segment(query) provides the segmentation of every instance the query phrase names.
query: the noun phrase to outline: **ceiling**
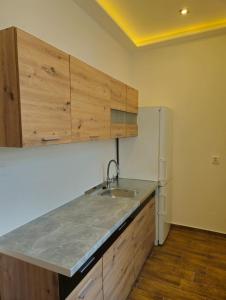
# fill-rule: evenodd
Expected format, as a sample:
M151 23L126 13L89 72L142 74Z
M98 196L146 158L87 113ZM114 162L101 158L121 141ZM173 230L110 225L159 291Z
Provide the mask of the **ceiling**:
M95 0L99 5L111 18L137 47L153 44L174 39L223 28L226 28L226 0ZM188 8L189 14L183 17L178 11L184 7Z

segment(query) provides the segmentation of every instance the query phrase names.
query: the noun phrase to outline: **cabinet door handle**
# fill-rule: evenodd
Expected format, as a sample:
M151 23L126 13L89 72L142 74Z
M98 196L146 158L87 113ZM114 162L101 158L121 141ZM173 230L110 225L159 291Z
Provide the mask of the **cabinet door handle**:
M84 272L91 264L95 259L95 257L92 257L85 265L80 271L81 273L85 273Z
M98 139L100 137L98 136L89 136L89 138L94 139Z
M44 137L41 139L43 142L54 141L60 140L60 138L58 137L53 136L49 137Z
M127 224L127 222L124 222L118 229L118 231L121 231Z
M84 287L83 287L78 296L78 299L84 299L89 289L90 289L94 282L94 279L91 278Z

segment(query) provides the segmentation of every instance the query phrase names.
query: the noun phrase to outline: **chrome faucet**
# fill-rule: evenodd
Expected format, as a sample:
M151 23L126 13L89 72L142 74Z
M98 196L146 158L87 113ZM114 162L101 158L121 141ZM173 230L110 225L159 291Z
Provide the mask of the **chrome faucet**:
M110 188L110 184L115 181L118 181L119 173L119 166L117 162L115 162L117 161L113 159L109 161L107 169L107 188ZM110 167L112 163L115 163L116 167L117 174L111 178L109 176Z

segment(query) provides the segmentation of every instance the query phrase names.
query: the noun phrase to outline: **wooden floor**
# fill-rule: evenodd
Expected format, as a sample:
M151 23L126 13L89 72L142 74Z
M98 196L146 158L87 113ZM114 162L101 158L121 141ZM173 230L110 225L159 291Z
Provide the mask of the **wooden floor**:
M226 238L222 236L200 231L196 231L179 227L172 227L168 238L164 246L160 247L155 247L152 253L146 262L134 287L128 300L220 300L226 300Z

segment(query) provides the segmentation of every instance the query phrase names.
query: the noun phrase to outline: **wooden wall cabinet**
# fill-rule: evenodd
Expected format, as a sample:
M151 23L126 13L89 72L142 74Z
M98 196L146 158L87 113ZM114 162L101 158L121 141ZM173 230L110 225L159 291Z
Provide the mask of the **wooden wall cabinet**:
M113 109L121 111L126 111L126 98L127 88L125 84L113 78L110 79L111 98L111 109Z
M126 135L125 117L126 105L126 85L123 83L115 79L111 78L110 82L111 94L111 137L114 138L118 138L125 137Z
M127 102L126 109L127 113L126 118L126 136L129 137L133 137L138 135L137 114L138 116L138 91L135 89L129 86L127 86Z
M135 113L127 112L126 115L126 137L134 137L138 135L138 128L137 119L138 115Z
M126 111L128 112L137 114L138 112L138 91L135 89L129 86L127 86L127 94Z
M126 85L120 82L115 80L111 87L111 137L113 138L130 137L134 137L138 135L137 114L138 116L138 91L133 88Z
M13 27L8 29L0 31L0 60L1 64L0 75L0 132L0 146L16 147L70 142L71 138L70 103L69 59L69 55L55 48L31 35Z
M72 140L77 141L99 139L105 139L110 138L110 102L111 98L110 87L109 88L110 82L109 77L105 74L75 58L71 57L70 61L71 79L71 108L72 130Z
M0 147L20 147L67 143L75 141L93 140L134 136L138 135L136 118L138 111L138 91L100 71L23 31L14 27L0 30ZM111 117L119 114L117 118Z

